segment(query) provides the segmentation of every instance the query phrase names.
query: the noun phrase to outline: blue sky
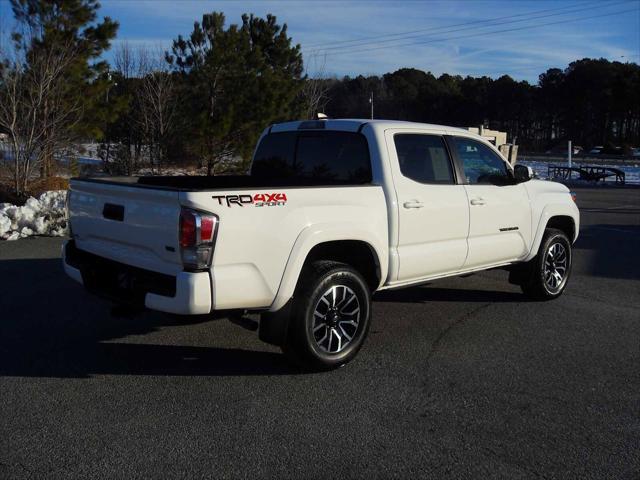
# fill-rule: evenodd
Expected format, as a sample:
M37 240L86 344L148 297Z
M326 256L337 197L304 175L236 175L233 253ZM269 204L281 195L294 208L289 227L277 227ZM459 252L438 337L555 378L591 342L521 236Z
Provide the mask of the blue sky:
M178 34L187 35L204 12L223 11L229 23L238 23L242 13L247 12L262 16L273 12L281 23L287 23L294 42L301 44L304 53L312 74L324 63L326 75L380 74L404 67L415 67L438 75L442 73L497 76L508 74L515 78L536 82L539 73L551 67L564 67L576 58L593 57L636 62L640 61L640 0L580 1L515 1L475 0L449 1L335 0L313 1L289 0L269 1L149 0L102 0L101 15L108 15L120 22L118 41L168 48ZM0 0L0 21L6 30L13 22L7 0Z

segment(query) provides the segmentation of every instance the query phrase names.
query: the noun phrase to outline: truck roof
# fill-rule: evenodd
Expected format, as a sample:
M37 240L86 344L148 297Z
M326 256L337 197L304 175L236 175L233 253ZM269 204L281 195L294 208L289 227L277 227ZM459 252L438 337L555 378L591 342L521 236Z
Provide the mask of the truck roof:
M373 120L369 119L322 119L318 120L295 121L276 124L269 127L269 132L279 132L305 129L304 124L306 124L306 129L316 129L320 128L329 130L356 131L360 130L365 125L371 125L381 129L394 128L419 128L447 132L454 131L474 136L468 130L457 127L406 121L377 119Z

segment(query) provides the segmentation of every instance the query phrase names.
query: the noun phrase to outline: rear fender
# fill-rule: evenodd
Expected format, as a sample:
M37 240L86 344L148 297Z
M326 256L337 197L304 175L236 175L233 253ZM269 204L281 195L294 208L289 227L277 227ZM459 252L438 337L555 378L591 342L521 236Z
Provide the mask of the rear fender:
M316 246L322 243L341 240L360 241L367 243L378 259L380 271L380 283L384 282L387 276L388 264L388 246L386 238L380 238L371 232L371 224L359 223L346 223L342 224L315 224L304 229L299 235L296 240L286 266L278 291L269 311L274 312L280 310L292 298L301 272L309 252Z

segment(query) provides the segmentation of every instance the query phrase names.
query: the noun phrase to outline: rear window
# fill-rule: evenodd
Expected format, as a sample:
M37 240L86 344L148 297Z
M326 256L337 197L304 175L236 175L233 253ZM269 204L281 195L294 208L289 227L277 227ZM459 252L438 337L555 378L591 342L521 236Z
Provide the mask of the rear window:
M297 132L285 132L276 134L269 134L263 137L254 156L251 172L251 176L279 179L280 178L290 178L293 174L293 169Z
M361 184L371 182L372 174L367 141L363 135L350 132L329 131L315 132L307 131L303 132L286 132L269 134L264 136L256 152L252 166L251 175L257 177L281 180L287 179L308 181L315 184Z

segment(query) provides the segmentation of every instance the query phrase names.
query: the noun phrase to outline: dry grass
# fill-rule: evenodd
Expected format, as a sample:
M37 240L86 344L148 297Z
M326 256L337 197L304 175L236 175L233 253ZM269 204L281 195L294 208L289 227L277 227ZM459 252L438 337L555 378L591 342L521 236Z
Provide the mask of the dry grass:
M54 176L44 179L40 179L32 182L30 186L30 196L38 196L42 193L46 191L55 190L67 190L69 186L69 179L61 177Z
M28 195L18 196L13 193L11 185L6 179L0 179L0 203L11 203L17 205L23 205L24 203L30 196L37 197L46 191L55 190L67 190L69 186L69 180L66 178L53 176L45 179L39 179L32 181L29 187Z

